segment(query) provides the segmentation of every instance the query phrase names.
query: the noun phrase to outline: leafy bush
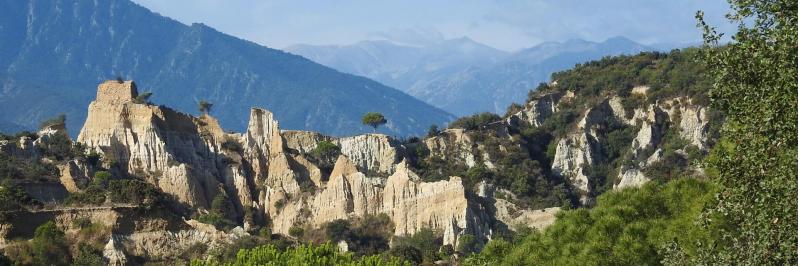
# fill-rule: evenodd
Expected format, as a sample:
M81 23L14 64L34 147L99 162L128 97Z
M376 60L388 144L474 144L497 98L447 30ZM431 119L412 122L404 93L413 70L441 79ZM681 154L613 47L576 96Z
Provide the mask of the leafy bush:
M115 203L124 203L135 204L147 207L157 206L164 203L168 198L157 188L151 184L137 179L123 179L121 180L110 180L108 186L108 192L110 196L110 200Z
M355 258L352 253L340 253L335 245L328 243L319 246L305 245L281 250L277 247L273 245L268 245L260 246L250 249L243 249L239 250L234 260L226 261L207 260L205 261L194 261L190 264L194 266L209 265L284 265L288 266L299 265L318 265L322 266L345 265L399 266L410 265L410 262L404 262L397 257L369 256Z
M501 120L501 117L495 114L486 112L485 113L481 113L470 116L459 118L451 123L448 128L460 128L468 130L478 130L491 123Z
M102 266L106 264L101 252L90 246L84 244L80 244L77 254L72 262L72 266Z
M293 226L289 228L289 235L293 237L298 238L302 237L304 234L304 228L297 226Z
M69 263L70 257L67 244L64 236L64 232L57 228L54 222L50 221L38 227L35 231L33 240L31 242L35 263L39 265L65 265Z
M712 244L716 229L699 227L695 224L704 208L713 204L715 190L710 183L690 178L684 178L672 181L666 184L651 182L640 188L631 188L608 192L598 197L598 202L595 208L564 211L557 215L557 221L541 233L533 233L516 245L510 247L507 242L490 242L481 253L468 260L473 266L489 261L488 265L534 265L542 262L553 265L658 265L663 258L663 247L674 241L685 246L687 256L694 256L699 243Z

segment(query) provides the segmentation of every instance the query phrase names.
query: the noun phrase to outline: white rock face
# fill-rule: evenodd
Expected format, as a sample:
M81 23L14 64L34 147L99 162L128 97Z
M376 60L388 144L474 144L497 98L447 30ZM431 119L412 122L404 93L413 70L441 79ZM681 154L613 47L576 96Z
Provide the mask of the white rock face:
M540 126L543 122L557 111L557 105L562 97L562 93L550 93L541 96L537 99L529 101L524 108L524 109L511 116L507 120L508 124L517 126L520 121L523 121L535 127Z
M460 235L467 233L484 240L492 234L489 223L492 219L483 207L469 199L459 176L436 182L423 182L402 162L404 147L397 141L381 134L369 134L338 139L307 131L282 131L270 111L255 108L251 110L247 131L242 134L228 134L223 131L216 120L208 116L197 118L163 107L133 103L136 94L135 83L110 81L99 85L97 99L90 104L88 118L77 140L102 153L105 159L117 162L125 173L142 177L189 206L207 208L211 199L219 193L226 193L233 202L239 214L243 216L244 208L252 207L254 217L269 217L272 233L286 234L294 226L318 227L329 221L379 214L387 214L395 225L397 235L413 234L423 228L430 228L444 234L444 243L455 245ZM182 247L226 238L193 225L194 229L170 232L155 230L120 236L113 240L109 252L122 249L128 255L154 257L170 256L169 251L157 248L165 246ZM474 153L485 153L461 130L447 130L443 135L424 142L431 150L473 166L476 162ZM306 156L321 141L332 141L341 148L341 154L327 180L321 169ZM545 224L538 221L540 214L528 213L511 219L532 224ZM506 126L496 130L497 137L508 137ZM489 164L491 159L479 154Z
M578 122L576 131L563 138L558 141L555 156L552 163L552 171L556 174L568 178L572 186L578 189L580 193L580 200L583 204L587 204L590 200L588 196L590 192L590 181L587 175L588 168L595 164L599 159L598 145L599 145L597 134L594 126L605 121L606 118L613 115L609 105L603 104L587 110L582 119Z
M351 159L359 169L367 172L371 171L383 173L391 173L395 164L399 162L401 154L398 142L385 135L379 134L369 134L337 139L338 145L341 149L341 153Z

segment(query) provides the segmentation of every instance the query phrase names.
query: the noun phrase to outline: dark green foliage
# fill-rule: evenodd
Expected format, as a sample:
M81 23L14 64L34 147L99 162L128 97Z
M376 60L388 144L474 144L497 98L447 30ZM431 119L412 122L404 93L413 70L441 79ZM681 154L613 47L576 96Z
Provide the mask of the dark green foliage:
M501 117L495 114L486 112L485 113L481 113L470 116L459 118L451 123L448 128L460 128L468 130L477 130L481 129L491 123L501 120Z
M427 137L432 137L436 136L441 133L441 132L438 126L434 124L432 125L431 125L427 132L426 138Z
M107 190L110 197L111 202L116 203L125 203L139 205L145 207L149 207L158 206L164 203L167 199L164 193L151 184L137 179L122 179L120 180L113 180L109 181Z
M103 258L102 253L89 245L84 244L80 244L77 254L72 262L72 266L100 266L107 265Z
M198 105L198 109L201 113L206 114L210 113L211 110L213 106L213 104L205 100L200 100L197 105Z
M198 216L197 220L203 223L214 225L217 229L224 230L228 230L235 227L237 224L228 218L235 215L235 210L233 205L226 193L220 191L213 199L211 203L211 208L209 212Z
M354 223L354 227L350 231L350 237L348 241L350 245L350 250L354 251L358 254L369 255L378 254L389 249L389 241L393 235L394 229L394 225L389 217L385 214L380 214L378 215L367 215L359 219Z
M365 125L371 126L376 131L377 127L378 127L388 122L387 121L386 119L381 113L375 112L367 112L362 118L362 123Z
M30 198L26 191L20 187L16 185L9 179L3 179L0 183L0 211L5 211L16 210L20 209L24 206L28 205L39 204L34 199ZM0 218L2 218L1 214Z
M398 243L397 245L411 246L419 250L424 262L433 262L439 259L439 254L438 252L439 248L442 244L442 236L429 228L422 228L411 236L407 237L402 237L397 239Z
M309 159L318 165L321 170L327 175L331 172L334 166L336 160L340 154L340 148L331 141L324 140L319 142L315 148L309 152L310 157Z
M464 234L459 237L457 242L458 242L456 250L458 253L466 255L470 254L475 251L477 247L477 243L475 237L472 235L468 234Z
M53 180L57 178L59 174L58 170L54 165L30 159L11 156L7 155L4 153L0 153L0 178L7 178L21 180L37 181L40 180Z
M641 187L608 192L598 197L598 204L592 209L580 209L561 212L557 216L557 222L541 233L533 232L518 243L513 245L503 240L489 242L481 253L474 256L466 261L473 265L533 265L543 262L548 265L659 265L663 258L663 253L659 250L673 242L684 245L687 256L695 256L699 241L709 245L714 238L716 230L696 226L696 222L704 208L713 204L714 194L713 186L709 183L690 178L682 178L663 184L651 182Z
M107 195L107 191L103 187L97 186L90 186L82 191L83 192L72 193L66 198L64 203L68 205L103 205L106 201Z
M136 96L136 97L133 101L134 103L141 104L149 104L149 98L154 94L151 92L145 92Z
M289 228L289 235L293 237L298 238L302 237L304 234L304 228L297 226L291 226L293 227Z
M230 151L239 153L243 153L244 150L242 146L239 142L234 139L230 138L227 138L221 145L222 149L224 149Z
M573 90L578 97L586 99L613 92L617 95L626 96L630 94L631 89L635 86L643 85L650 86L648 93L648 98L650 102L660 99L679 96L689 96L697 99L697 103L706 102L706 92L711 85L711 81L703 74L707 71L702 64L696 64L698 49L690 48L682 50L674 50L669 53L653 52L645 52L638 55L606 57L600 60L579 64L573 69L552 74L552 80L558 81L557 90Z
M336 243L339 241L348 239L350 236L350 224L348 220L338 219L330 222L325 225L325 233L327 238L331 241Z
M703 264L778 265L798 265L798 226L796 196L798 192L798 116L798 8L798 2L790 0L763 1L759 0L731 0L732 12L726 17L740 26L731 43L723 47L707 47L703 58L714 79L714 86L710 92L711 106L726 114L726 123L721 132L725 141L716 146L709 164L721 188L719 203L710 213L723 215L731 225L723 229L725 245L717 246L705 245L706 256L696 263ZM704 41L709 45L716 46L721 36L704 23L702 14L696 15L705 31Z
M421 251L417 248L413 246L407 245L398 245L390 249L388 253L392 256L397 257L403 260L411 263L415 265L419 264L423 261L423 257Z
M346 265L395 266L409 266L410 262L404 262L400 259L396 257L371 256L361 257L354 257L352 253L340 253L335 245L331 243L326 243L319 246L303 245L282 250L274 245L264 245L249 249L245 249L239 250L235 258L227 261L208 260L206 261L194 261L190 264L195 266L208 265L283 265L287 266L300 265L316 265L323 266Z
M64 232L57 228L54 222L50 221L38 227L35 231L33 240L31 241L32 249L34 256L34 261L39 265L65 265L69 263L70 257L67 244L64 236Z

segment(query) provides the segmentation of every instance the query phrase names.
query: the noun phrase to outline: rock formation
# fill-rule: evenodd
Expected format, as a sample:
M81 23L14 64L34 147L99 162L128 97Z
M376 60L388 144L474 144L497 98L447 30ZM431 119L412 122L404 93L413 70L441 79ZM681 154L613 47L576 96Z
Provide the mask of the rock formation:
M205 115L198 118L163 107L135 102L137 92L134 82L107 81L99 85L96 99L90 104L88 118L77 140L103 155L105 159L117 165L119 174L143 178L183 203L198 209L209 208L210 201L219 193L225 193L233 200L241 218L245 209L253 209L255 217L267 217L273 233L287 234L290 228L297 226L318 227L333 220L361 217L368 214L386 214L395 223L395 235L413 234L424 227L443 233L445 244L455 245L459 235L470 234L484 240L490 237L496 221L486 212L486 208L469 197L467 190L459 176L431 183L421 181L403 160L405 149L399 142L385 135L370 134L339 138L303 131L282 131L270 111L255 108L251 110L247 131L243 134L225 133L211 116ZM431 150L448 154L473 167L476 155L483 159L488 157L462 132L455 130L426 142ZM173 232L169 233L139 233L118 237L109 242L109 256L114 256L121 245L127 254L153 254L145 247L132 248L130 243L139 243L141 238L154 239L170 245L185 245L181 239L203 238L202 234ZM322 141L329 141L339 146L341 153L328 179L324 180L322 170L307 155ZM65 183L75 182L74 189L79 188L83 170L70 166L64 168ZM513 222L529 221L531 227L538 223L527 215L522 218L514 218ZM496 133L507 138L507 127ZM252 222L263 223L262 218Z

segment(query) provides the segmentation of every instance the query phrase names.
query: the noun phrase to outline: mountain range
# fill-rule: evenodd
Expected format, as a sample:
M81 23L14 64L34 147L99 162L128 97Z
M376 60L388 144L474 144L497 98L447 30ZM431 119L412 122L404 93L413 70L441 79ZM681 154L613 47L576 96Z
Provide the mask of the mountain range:
M62 113L67 115L70 132L73 136L85 120L85 107L94 96L96 86L100 81L117 77L137 80L139 90L154 93L150 100L156 103L165 102L184 112L197 113L197 103L203 99L214 104L211 113L227 128L240 131L246 128L248 112L252 106L272 109L284 128L313 130L335 135L347 135L369 130L359 122L362 114L372 111L382 112L389 121L380 132L396 135L422 134L432 124L444 124L454 118L451 114L431 106L400 91L366 78L340 72L300 57L224 34L202 24L186 25L152 12L128 0L88 1L30 1L0 0L0 131L10 132L21 129L35 129L41 120Z
M451 39L425 45L408 45L385 40L364 41L349 45L338 46L334 45L318 46L301 44L284 48L289 52L301 55L314 61L347 73L365 76L399 89L428 103L459 116L482 112L504 113L506 107L513 102L523 102L528 92L542 82L546 82L552 73L570 68L576 64L612 55L629 54L660 49L640 44L623 37L614 37L601 42L593 42L577 39L561 42L547 42L515 52L506 52L477 42L468 38Z

